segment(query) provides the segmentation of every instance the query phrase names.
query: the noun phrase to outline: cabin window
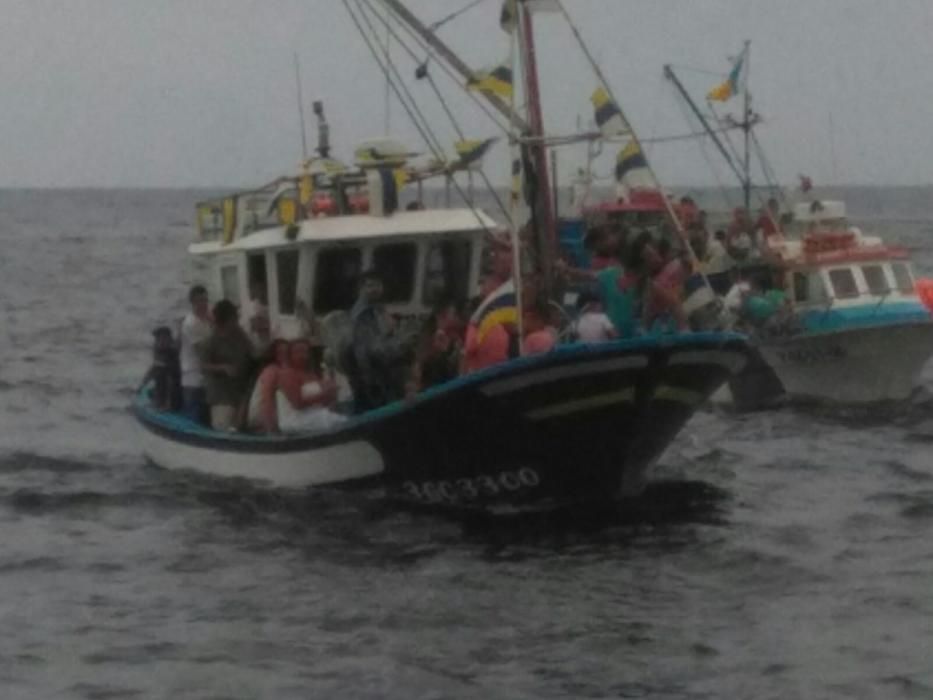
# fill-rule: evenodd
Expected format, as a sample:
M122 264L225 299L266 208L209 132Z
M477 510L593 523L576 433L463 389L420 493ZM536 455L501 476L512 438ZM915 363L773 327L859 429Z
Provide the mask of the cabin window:
M276 253L276 265L278 292L278 312L283 315L294 315L296 306L299 259L299 250L287 250Z
M808 278L806 274L799 272L795 272L793 277L794 291L794 298L797 303L809 301L808 288Z
M334 248L318 251L314 285L314 311L319 314L325 314L334 310L349 310L356 300L362 263L362 252L356 248Z
M871 293L875 295L886 295L891 291L886 278L883 267L879 265L872 265L861 267L868 288Z
M222 266L220 272L222 298L227 300L239 306L240 302L240 296L238 272L238 267L235 265Z
M255 299L266 305L267 303L268 286L265 255L263 254L255 254L247 256L247 273L249 293L251 299Z
M374 249L372 259L373 267L381 276L384 286L384 301L388 303L401 303L410 301L414 290L417 251L415 243L395 243L379 246Z
M222 237L223 231L223 214L220 205L216 203L206 203L198 206L197 213L197 221L200 234L202 240L218 240Z
M465 301L469 296L469 279L471 259L471 242L467 240L447 240L433 242L429 245L425 261L425 269L422 292L422 300L429 305L433 305L443 300L455 302Z
M828 271L830 279L832 284L834 296L839 299L857 297L859 293L855 278L852 270L848 268L841 268Z
M826 293L822 278L817 272L795 272L793 277L794 291L794 298L797 303L821 303L826 301Z
M906 264L902 263L893 263L892 268L896 286L900 293L909 295L915 293L915 285L910 270Z

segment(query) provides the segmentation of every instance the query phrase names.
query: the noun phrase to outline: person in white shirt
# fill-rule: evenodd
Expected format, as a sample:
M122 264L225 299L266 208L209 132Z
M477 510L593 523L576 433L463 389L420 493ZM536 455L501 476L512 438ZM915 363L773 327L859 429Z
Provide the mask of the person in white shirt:
M206 423L208 410L200 354L204 344L212 333L208 294L204 286L196 285L190 289L188 298L192 309L183 319L179 335L182 395L182 413L191 420L201 423Z
M702 264L702 268L708 279L713 290L719 295L725 295L732 286L731 271L735 265L735 261L730 256L725 245L726 233L720 230L707 242L705 253Z
M262 282L256 281L250 284L250 299L244 306L241 313L241 325L245 329L254 349L256 358L263 356L271 344L272 338L266 288Z
M612 322L603 310L602 305L596 295L590 292L583 292L578 301L578 306L581 310L581 314L574 327L579 342L592 343L604 342L618 337L618 333Z

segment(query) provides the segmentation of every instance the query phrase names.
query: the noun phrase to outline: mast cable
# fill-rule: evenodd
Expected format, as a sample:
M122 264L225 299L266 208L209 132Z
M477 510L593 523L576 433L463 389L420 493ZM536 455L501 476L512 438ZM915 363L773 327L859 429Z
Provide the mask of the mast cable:
M461 140L465 140L465 135L455 117L446 100L440 91L432 76L426 72L426 77L430 85L453 127ZM499 209L506 218L510 218L509 212L502 201L498 193L490 181L484 170L480 169L478 171L480 176L496 203ZM357 0L358 2L363 2L374 14L378 15L370 0ZM413 104L416 100L406 88L406 89ZM413 52L409 52L413 59L417 58ZM390 11L386 9L387 14Z
M378 64L391 82L398 98L404 104L407 99L410 106L409 115L413 120L419 120L424 130L431 140L429 146L437 158L439 151L442 156L441 160L446 161L442 144L430 126L401 77L396 66L387 52L383 50L384 63L375 55ZM376 31L360 0L355 0L360 14L373 36L378 36Z
M437 53L429 44L404 22L399 22L404 30L424 52L427 57L434 58L436 63L448 76L496 125L504 135L509 135L509 128L500 121L499 117L495 116L489 106L474 92L466 88L463 82L449 66L442 60L436 60ZM423 65L427 63L427 59L422 59L409 48L393 29L391 34L403 47L417 65ZM372 0L364 0L367 5L371 5Z
M572 32L583 53L589 62L598 79L621 114L630 131L632 140L644 156L644 150L638 137L631 123L624 114L620 103L616 100L611 87L597 62L583 40L579 31L566 9L562 0L554 0L556 4ZM682 224L667 196L663 194L663 190L654 170L646 156L645 159L646 166L652 177L662 190L662 199L672 224L678 233L691 261L692 265L699 273L705 285L712 289L705 273L700 268L699 261Z
M438 152L435 148L428 133L418 121L406 102L402 99L400 90L394 81L389 81L409 117L428 147L439 160L446 162L443 151ZM357 28L360 34L380 68L384 70L377 51L350 6L349 0L342 0L344 6ZM459 184L452 178L453 184L458 193L468 205L480 226L487 234L493 235L480 215L478 210L469 199Z
M433 33L442 26L457 18L485 0L474 0L460 9L453 12L428 26L428 27Z

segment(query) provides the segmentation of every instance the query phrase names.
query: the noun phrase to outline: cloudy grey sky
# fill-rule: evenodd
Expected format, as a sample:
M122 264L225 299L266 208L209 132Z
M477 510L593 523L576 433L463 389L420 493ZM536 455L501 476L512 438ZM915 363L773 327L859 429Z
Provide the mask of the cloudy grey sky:
M324 98L333 125L335 145L346 154L359 140L384 133L383 80L338 0L0 0L0 42L4 57L0 64L0 186L234 186L255 184L295 168L300 156L292 56L297 50L303 64L305 99ZM685 131L688 123L660 72L664 62L724 71L745 38L753 40L751 74L756 107L768 120L759 134L781 179L789 181L802 171L818 182L909 184L933 182L933 0L563 0L610 78L614 90L643 138ZM561 19L547 15L537 20L548 129L560 132L573 130L578 114L588 119L594 80ZM508 42L497 23L499 0L486 0L440 32L474 66L488 65L507 54ZM728 181L723 167L712 173L696 144L656 147L649 152L663 180L671 184ZM496 135L495 127L450 83L441 82L468 133L478 137ZM467 4L467 0L410 0L409 7L431 21ZM455 139L427 87L421 82L414 88L443 139ZM391 109L392 132L416 149L424 148L396 105ZM684 72L689 87L701 96L716 81L713 76ZM487 162L491 177L506 173L504 146ZM561 155L562 170L569 171L583 153L579 148Z

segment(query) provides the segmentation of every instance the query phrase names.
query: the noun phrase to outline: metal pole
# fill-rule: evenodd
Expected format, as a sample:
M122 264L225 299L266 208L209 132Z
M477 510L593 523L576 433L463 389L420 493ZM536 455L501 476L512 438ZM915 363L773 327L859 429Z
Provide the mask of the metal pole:
M303 106L303 101L299 61L297 52L293 53L294 63L297 94L299 123L301 136L302 150L302 157L305 162L308 158L307 136L306 133Z
M745 41L745 72L743 89L744 103L744 112L742 126L744 133L744 161L743 165L744 177L743 182L744 204L746 211L750 211L751 203L750 149L750 132L752 127L750 109L750 97L748 89L748 79L750 68L750 41Z
M388 72L386 72L386 80L384 100L384 129L386 138L390 135L391 125L391 85ZM385 55L388 64L390 58L391 36L391 30L389 24L391 17L390 11L386 8L384 18L386 34L385 37Z
M466 82L475 76L475 72L452 50L412 13L407 8L401 0L379 0L385 6L393 12L397 19L405 23L414 31L446 61ZM494 108L510 120L515 119L522 131L528 130L528 125L523 119L513 112L508 105L497 96L486 92L481 93Z
M549 180L549 173L546 147L542 141L529 146L532 150L535 161L537 226L539 230L535 231L537 242L537 264L540 270L544 294L550 299L553 289L553 259L555 250L556 224ZM544 137L543 117L538 79L532 17L532 13L522 1L515 6L519 13L522 30L519 34L524 61L525 73L526 97L528 106L530 133L531 137Z
M733 171L740 183L744 182L742 174L722 142L705 117L684 87L674 72L670 65L664 65L664 75L674 86L678 93L685 102L696 117L730 167Z
M552 148L551 151L551 176L553 192L552 196L553 210L553 214L555 221L559 222L559 215L560 211L559 200L560 194L559 190L558 169L558 155L557 150Z

